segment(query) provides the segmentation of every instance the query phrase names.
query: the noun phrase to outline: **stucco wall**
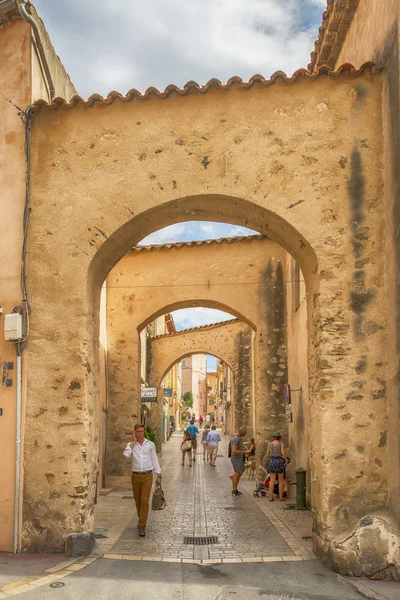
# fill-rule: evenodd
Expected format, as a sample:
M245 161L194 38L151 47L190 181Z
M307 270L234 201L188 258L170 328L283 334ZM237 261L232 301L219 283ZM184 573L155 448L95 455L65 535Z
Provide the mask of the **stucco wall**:
M286 435L286 422L284 414L282 389L286 379L285 310L284 285L284 268L287 252L269 239L257 237L252 239L185 245L162 246L158 248L134 250L126 255L111 272L107 279L107 322L108 332L109 388L108 475L113 477L127 474L121 457L121 445L132 425L132 420L139 412L139 380L136 375L140 349L138 331L155 316L183 306L208 306L224 310L247 320L255 330L256 344L251 340L248 332L241 332L242 340L236 339L237 351L241 357L239 365L247 364L251 358L254 344L256 412L255 418L259 449L262 453L274 430L279 429ZM237 398L243 395L248 397L248 370L244 367L242 375L236 383ZM237 417L250 424L253 418L245 401ZM147 361L154 364L151 346L147 351Z
M38 110L33 122L32 205L30 244L31 337L28 350L29 388L26 457L31 475L24 491L24 544L30 548L60 548L64 532L91 527L98 452L97 376L98 372L98 301L101 285L108 272L127 251L148 233L176 221L208 219L249 226L281 244L300 264L306 280L308 306L310 397L310 426L313 430L311 456L316 476L312 491L314 511L314 544L317 551L338 568L347 564L336 545L368 515L385 507L387 495L386 399L387 353L385 267L381 259L385 252L382 162L383 158L381 109L384 76L366 71L359 75L346 72L334 79L323 73L311 81L301 74L292 85L280 78L272 86L253 82L246 88L236 82L222 89L215 83L202 94L195 87L184 96L170 90L164 99L151 92L147 100L115 101L109 106L97 101L94 106ZM55 476L50 485L61 496L50 504L42 489L50 459ZM61 419L58 411L67 398L77 406L77 418ZM50 388L53 396L45 417L36 417ZM48 445L55 436L66 451L61 455ZM41 532L33 529L39 506L43 512ZM367 571L368 550L360 559L362 573ZM329 361L326 368L317 367L321 358ZM352 440L344 456L343 440ZM48 422L59 424L50 430L44 425ZM70 446L77 449L71 461Z
M388 370L386 384L388 403L387 447L388 451L388 507L397 520L397 527L400 528L400 444L399 440L400 422L400 405L398 399L400 395L400 208L399 204L400 190L400 50L400 3L396 0L360 0L359 4L343 45L337 64L348 62L359 65L369 60L384 68L386 75L383 93L382 113L384 146L383 155L385 186L385 207L386 217L385 238L386 246L385 251L387 291L387 301L389 321L388 328ZM379 463L380 459L374 458Z
M16 416L16 357L14 345L4 341L4 315L11 312L14 307L21 304L20 271L21 267L22 227L25 193L25 173L24 130L17 108L0 97L0 242L0 248L2 259L0 263L0 306L3 306L4 314L0 315L0 341L1 369L3 361L14 362L14 370L9 372L9 376L14 380L11 388L1 387L1 406L4 415L0 419L0 441L2 461L2 470L0 490L0 551L13 551L13 545L15 464ZM29 105L31 96L30 79L29 28L21 20L0 29L0 72L1 92L15 104L22 107Z
M23 216L25 200L25 173L24 128L16 106L25 109L38 97L38 90L44 88L43 76L35 54L30 26L21 19L0 28L0 73L1 93L13 102L8 104L4 98L0 98L0 208L2 216L0 220L0 246L1 254L4 258L0 266L0 306L3 306L4 314L10 313L14 307L21 304L21 289L20 284ZM14 362L14 371L10 371L13 381L12 388L2 388L2 401L3 415L0 419L0 432L2 463L2 483L0 487L0 551L13 551L14 492L15 478L15 417L16 395L16 358L13 344L5 345L3 319L0 314L0 352L2 361ZM74 93L74 89L56 55L43 25L32 7L32 10L44 36L44 43L54 77L57 93L68 98ZM25 403L26 393L26 374L23 355L23 398Z
M289 474L294 481L294 473L297 468L305 468L307 472L307 504L311 504L311 489L312 479L310 455L309 430L309 421L308 364L307 307L305 281L300 270L300 275L296 272L294 259L288 255L286 269L288 275L287 296L287 335L288 357L288 382L293 390L291 394L292 412L293 421L288 424L289 434L289 442L288 455L292 461L289 468ZM299 278L299 298L296 298L295 290L298 276ZM296 300L301 300L298 306Z

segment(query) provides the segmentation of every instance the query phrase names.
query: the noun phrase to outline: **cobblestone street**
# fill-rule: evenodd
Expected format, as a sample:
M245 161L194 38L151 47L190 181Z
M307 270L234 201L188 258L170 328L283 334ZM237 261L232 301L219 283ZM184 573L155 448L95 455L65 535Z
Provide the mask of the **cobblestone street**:
M229 459L225 458L227 454L227 438L221 445L217 461L217 468L213 468L204 461L201 447L192 468L187 464L182 468L180 451L181 433L176 433L165 446L162 455L163 487L167 502L166 510L156 512L150 512L146 538L138 538L136 513L130 490L119 490L101 498L96 509L96 533L106 537L98 539L97 550L105 553L108 558L129 557L133 560L195 561L208 562L296 561L313 559L310 542L300 539L311 535L311 513L287 510L289 502L269 502L267 497L253 498L252 492L256 482L243 475L239 488L244 492L242 497L232 497L229 475L232 471ZM215 543L200 545L186 545L183 538L190 537L216 537ZM285 523L286 517L290 523L290 528Z

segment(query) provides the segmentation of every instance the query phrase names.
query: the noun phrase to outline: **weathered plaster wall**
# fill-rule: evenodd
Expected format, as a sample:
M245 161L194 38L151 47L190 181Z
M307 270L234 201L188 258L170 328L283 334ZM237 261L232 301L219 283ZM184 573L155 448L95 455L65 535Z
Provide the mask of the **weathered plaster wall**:
M0 100L0 209L2 217L0 221L0 245L1 255L5 257L0 266L0 306L3 306L4 314L10 313L14 307L21 304L21 290L20 283L23 215L25 200L25 171L24 128L16 106L26 109L37 97L34 91L43 86L43 75L34 56L31 29L27 23L20 19L6 25L0 29L0 73L1 93L13 103L8 103L2 96ZM2 361L14 362L14 371L9 371L13 379L13 387L2 389L2 401L3 415L0 419L0 432L2 464L2 474L0 490L0 551L12 551L13 547L14 490L15 484L15 449L16 357L13 344L6 344L4 340L3 316L0 314L0 352ZM50 67L55 74L56 89L58 94L70 98L74 89L52 47L42 23L37 19L42 31L45 35L45 45L50 61ZM25 405L26 393L26 373L23 365L23 400ZM23 436L22 438L22 468L23 466Z
M0 251L3 259L0 263L0 306L3 306L4 314L10 313L15 306L21 303L20 273L21 265L22 227L25 193L25 174L24 129L16 108L0 97L0 213ZM1 387L3 415L0 419L0 439L2 462L2 470L0 490L0 551L13 551L14 490L15 483L16 393L16 356L14 345L4 341L4 315L0 315L0 341L1 369L3 361L14 362L14 370L8 373L13 380L13 386L9 388ZM30 81L29 28L21 20L0 29L0 77L2 93L18 106L25 107L30 103L31 96Z
M398 399L400 395L400 207L399 203L400 191L400 50L400 3L396 0L360 0L358 7L342 47L337 64L347 62L359 65L366 61L371 60L385 69L386 77L384 82L382 111L384 146L383 155L385 186L385 210L386 214L385 233L385 266L387 287L388 327L388 370L386 380L383 386L388 399L388 415L386 440L387 446L388 509L397 518L397 528L400 528L400 405ZM381 565L371 566L371 573L381 570ZM393 528L393 523L387 517L387 521ZM400 566L396 575L400 579ZM373 459L380 465L380 458ZM388 543L389 535L384 543Z
M293 254L305 274L309 312L310 426L313 430L311 456L317 482L313 485L314 541L322 556L329 558L339 539L360 520L386 505L386 402L384 384L387 373L386 297L384 265L384 220L381 110L384 75L372 75L367 69L362 76L346 72L334 79L322 74L312 81L300 75L292 86L282 79L269 86L253 82L248 89L236 82L224 89L213 83L205 94L194 88L183 97L171 90L164 99L151 92L148 100L137 100L55 110L44 108L35 114L33 128L32 203L30 246L31 335L28 352L29 386L26 457L30 474L24 497L24 539L27 547L60 549L64 533L91 527L98 450L97 415L98 338L97 323L99 289L109 269L144 235L173 222L205 218L245 225L268 235ZM50 504L42 489L50 459L54 470L53 487L61 496ZM67 397L78 418L59 417ZM36 417L51 389L52 401L44 418ZM40 513L42 532L31 528ZM336 458L344 449L343 440L351 440L344 457ZM320 359L327 359L326 368L317 368ZM78 450L71 461L70 443Z
M128 253L116 266L107 277L107 307L109 383L108 476L125 476L126 470L121 455L121 447L132 426L132 420L139 414L140 380L136 375L140 362L139 331L147 321L176 307L191 306L208 306L222 309L247 320L254 328L257 341L254 358L256 378L255 389L256 419L260 450L264 447L272 432L280 426L285 433L282 387L286 380L284 365L283 371L277 369L276 352L283 350L274 343L266 343L285 333L284 301L277 312L275 306L268 308L276 296L275 274L280 272L280 285L283 285L283 271L278 267L286 262L286 252L278 245L265 238L257 236L252 239L227 240L220 242L142 248ZM246 332L241 342L241 365L250 360L253 343ZM236 397L248 396L249 383L245 370ZM247 413L246 402L240 409L240 417L250 424L252 417ZM147 350L147 365L155 364L150 346ZM286 363L283 355L280 359L281 367ZM267 270L269 279L263 276ZM148 368L147 381L151 375Z
M293 418L293 422L288 424L289 434L289 444L288 455L292 460L289 469L289 474L293 481L296 468L305 468L307 472L307 504L311 505L311 488L312 482L309 434L309 396L308 387L309 383L308 370L307 302L306 295L306 288L303 275L296 272L294 259L288 254L286 268L288 276L288 282L286 290L287 320L288 373L288 381L293 391L291 395ZM300 303L297 307L297 300L295 296L296 278L299 278L299 297Z
M212 325L204 327L151 338L151 351L152 361L150 373L150 385L159 386L164 375L174 363L192 354L210 354L222 359L232 370L236 384L235 411L236 427L243 425L248 428L249 435L253 435L253 405L254 397L253 387L251 329L249 325L238 320L222 324ZM159 410L158 419L154 423L158 428L161 415Z

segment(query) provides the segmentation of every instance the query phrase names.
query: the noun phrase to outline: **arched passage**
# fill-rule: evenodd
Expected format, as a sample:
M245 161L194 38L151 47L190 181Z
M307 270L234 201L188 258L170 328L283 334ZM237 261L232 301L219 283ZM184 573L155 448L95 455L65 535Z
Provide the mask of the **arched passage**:
M341 564L347 560L337 547L362 518L387 505L387 449L378 439L385 430L386 400L382 376L387 364L385 285L376 257L384 254L381 162L381 77L347 70L335 79L324 72L310 80L299 75L293 85L278 77L274 86L257 79L246 88L235 82L223 90L218 85L199 95L194 87L182 96L168 92L164 98L155 94L144 101L132 96L132 102L93 102L93 107L44 108L34 114L31 183L32 210L29 240L31 312L31 335L27 352L26 462L23 505L23 547L35 551L62 550L65 533L91 528L98 459L98 317L100 288L108 272L135 243L153 231L171 223L197 219L223 221L249 227L278 242L296 258L305 276L308 296L309 354L313 472L314 538L315 550ZM55 472L48 490L47 465L51 462ZM353 447L343 454L342 438L351 439ZM360 477L343 478L343 473L359 473ZM366 450L364 443L366 436L373 440ZM67 451L60 457L59 446L74 451ZM340 428L332 431L332 423L340 423ZM57 424L50 432L48 422ZM362 429L356 426L362 416Z
M260 451L264 452L266 442L275 429L288 430L283 401L283 386L287 380L285 325L285 292L286 254L283 249L263 236L252 236L244 239L197 243L188 246L170 245L159 247L139 247L126 254L110 273L107 279L107 316L109 395L107 450L107 478L127 475L127 466L120 459L120 436L130 422L140 414L140 331L159 316L183 308L199 306L218 309L238 317L254 331L255 410L254 415Z
M149 385L159 386L168 371L177 363L186 357L196 354L208 354L218 357L231 368L235 383L233 427L246 426L250 435L254 436L254 425L256 418L254 398L254 374L253 370L254 332L248 325L238 320L186 330L179 332L150 338L149 354L150 358L149 373ZM159 427L161 416L160 411L155 418L155 425Z

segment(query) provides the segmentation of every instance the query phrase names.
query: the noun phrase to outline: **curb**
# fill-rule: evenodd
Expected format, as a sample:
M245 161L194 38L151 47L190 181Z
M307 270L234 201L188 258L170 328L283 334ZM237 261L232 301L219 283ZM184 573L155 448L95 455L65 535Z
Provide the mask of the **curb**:
M64 561L53 567L46 570L42 573L6 585L0 588L0 599L10 598L25 592L35 590L43 586L52 584L75 572L84 568L95 561L103 555L99 554L94 556L79 558L74 558Z

